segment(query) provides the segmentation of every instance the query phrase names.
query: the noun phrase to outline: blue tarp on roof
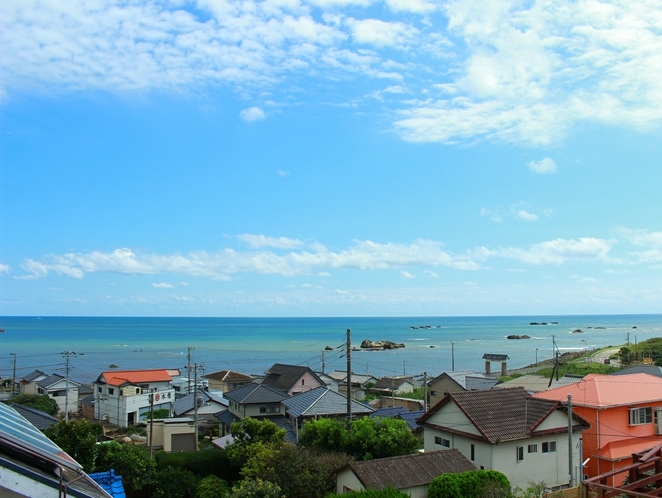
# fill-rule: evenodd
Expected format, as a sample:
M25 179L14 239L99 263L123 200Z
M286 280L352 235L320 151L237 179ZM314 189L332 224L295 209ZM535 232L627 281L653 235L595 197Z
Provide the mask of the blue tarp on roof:
M88 475L92 479L114 498L127 498L124 490L121 476L116 476L113 468L110 471L91 474Z

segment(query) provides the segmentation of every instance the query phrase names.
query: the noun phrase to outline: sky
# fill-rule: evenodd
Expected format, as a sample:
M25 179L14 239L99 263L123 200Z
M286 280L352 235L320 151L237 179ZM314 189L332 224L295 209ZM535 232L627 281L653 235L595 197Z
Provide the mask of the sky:
M662 1L517 0L3 0L0 9L0 315L183 316L437 316L659 313L662 308L662 84Z

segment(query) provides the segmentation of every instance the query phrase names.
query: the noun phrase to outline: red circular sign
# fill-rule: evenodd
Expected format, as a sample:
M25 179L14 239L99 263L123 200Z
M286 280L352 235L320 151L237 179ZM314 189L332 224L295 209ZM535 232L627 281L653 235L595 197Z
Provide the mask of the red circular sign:
M160 395L158 394L156 394L155 398L157 402L160 398Z

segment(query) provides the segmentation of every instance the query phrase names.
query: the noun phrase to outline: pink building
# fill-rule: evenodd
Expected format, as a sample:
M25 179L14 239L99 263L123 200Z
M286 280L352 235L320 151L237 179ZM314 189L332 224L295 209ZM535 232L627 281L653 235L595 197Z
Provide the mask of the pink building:
M590 423L590 428L584 431L582 439L583 461L589 459L583 470L584 477L594 477L603 473L625 467L632 463L632 453L648 449L662 442L662 378L643 373L624 375L611 375L589 374L577 383L537 393L532 396L537 398L561 401L567 405L568 395L572 396L573 411ZM627 475L625 473L614 476L609 484L618 486Z

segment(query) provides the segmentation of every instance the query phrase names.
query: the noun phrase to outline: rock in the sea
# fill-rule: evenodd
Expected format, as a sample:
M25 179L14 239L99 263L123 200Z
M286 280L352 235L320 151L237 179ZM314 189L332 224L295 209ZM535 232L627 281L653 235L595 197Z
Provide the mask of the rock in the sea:
M508 334L507 339L530 339L531 337L527 335L509 335Z
M326 346L325 349L327 351L332 351L333 349L332 347L328 346Z
M406 346L400 342L400 344L389 341L375 341L375 342L365 339L361 344L361 348L364 349L390 350L391 349L403 348Z

